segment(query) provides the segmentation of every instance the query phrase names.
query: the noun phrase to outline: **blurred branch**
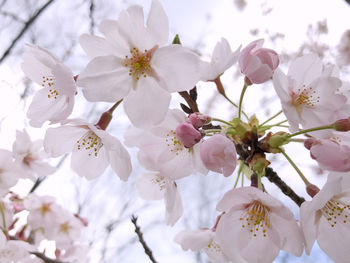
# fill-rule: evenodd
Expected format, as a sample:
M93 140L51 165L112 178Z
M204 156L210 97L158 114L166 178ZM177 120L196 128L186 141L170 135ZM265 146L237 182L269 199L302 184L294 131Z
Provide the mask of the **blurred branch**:
M89 12L90 24L90 34L92 34L93 36L94 32L95 22L93 14L95 9L95 7L94 0L90 0Z
M10 17L14 20L22 23L25 23L25 21L21 18L16 15L16 14L5 11L3 11L2 10L1 15Z
M53 259L47 257L43 254L39 252L29 252L39 258L46 263L67 263L69 262L64 262L59 260Z
M36 20L39 16L48 6L54 2L54 0L49 0L40 8L34 13L34 15L29 18L24 24L23 28L13 40L0 59L0 63L2 63L10 53L13 48L20 39L27 31L30 27Z
M350 5L350 0L345 0L346 3Z
M137 224L137 217L136 217L133 215L132 214L131 221L135 227L135 233L138 235L139 241L142 245L146 254L147 254L152 263L157 263L157 262L154 258L152 252L149 248L144 239L143 238L143 233L142 233L140 228Z

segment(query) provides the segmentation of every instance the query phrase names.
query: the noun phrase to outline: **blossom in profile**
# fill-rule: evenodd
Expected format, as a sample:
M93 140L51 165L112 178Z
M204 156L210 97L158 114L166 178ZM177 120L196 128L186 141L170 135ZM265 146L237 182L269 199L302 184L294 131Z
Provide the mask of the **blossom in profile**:
M173 226L183 214L183 209L181 197L178 191L175 181L163 176L158 172L152 172L138 176L136 180L136 187L142 198L146 200L157 200L164 199L165 204L166 208L166 223L171 226Z
M216 134L211 137L200 144L200 156L202 161L206 168L210 170L218 173L222 173L226 177L231 175L235 169L237 160L237 156L236 149L234 143L225 136L221 134Z
M22 69L26 76L38 84L43 88L37 91L28 109L27 115L30 120L30 124L34 127L41 127L45 121L58 122L66 119L72 112L74 104L74 98L76 91L76 87L72 71L65 65L53 54L47 50L35 45L29 45L23 56Z
M190 250L196 252L203 250L208 256L211 261L217 263L227 263L231 261L226 257L216 239L216 235L215 231L208 229L203 229L199 230L185 230L180 232L175 236L174 241L180 245L184 251ZM238 263L246 263L238 254L233 262Z
M309 148L311 157L316 160L322 169L330 170L331 171L346 172L350 171L350 147L347 145L342 145L335 141L328 139L308 139L311 143L308 148Z
M217 210L221 212L225 212L221 217L216 229L216 236L221 248L227 257L234 262L237 253L245 260L250 263L271 263L278 255L280 250L284 250L297 256L301 256L304 248L304 242L302 233L291 211L278 200L259 189L254 187L243 187L228 191L220 201L217 206Z
M77 174L90 180L95 178L101 175L110 163L112 168L120 178L121 180L126 181L131 173L131 163L129 154L119 140L106 132L83 120L76 119L67 121L66 120L65 124L57 128L49 128L46 133L44 140L44 145L45 151L49 153L51 157L56 157L72 152L71 167Z
M149 14L145 25L142 7L135 5L121 12L118 20L103 20L99 26L100 31L105 37L82 35L80 39L80 44L88 55L92 59L79 76L77 82L83 89L83 93L88 101L100 101L115 102L123 99L123 105L126 113L133 125L140 127L148 127L160 123L165 117L171 98L170 93L188 90L192 89L200 78L199 68L200 60L198 56L188 49L177 44L164 46L168 40L169 31L168 18L158 0L153 0Z
M304 127L314 127L319 125L332 123L336 112L346 103L346 97L335 92L342 86L342 82L336 77L332 76L328 70L323 71L323 66L321 60L316 54L311 53L297 58L291 63L287 76L280 70L276 70L273 77L273 82L275 90L281 101L283 111L287 118L290 125L290 129L293 133L298 130L300 124Z
M40 177L49 175L55 172L57 169L48 164L46 160L49 156L43 149L43 141L41 140L32 141L25 129L24 130L22 131L16 131L16 139L14 143L12 152L15 162L21 170L21 178L29 178L35 180L37 175Z
M306 243L305 251L309 255L316 240L320 248L335 262L348 262L350 257L350 253L348 245L350 241L350 178L348 174L333 173L328 174L327 181L323 188L312 197L314 198L310 201L303 202L300 209L301 226L305 237Z
M279 65L279 59L278 55L275 51L270 49L262 48L264 42L263 38L252 42L242 50L239 56L238 60L241 71L251 83L258 84L263 83L270 79L273 75L274 71Z
M237 62L240 50L240 47L233 52L228 42L225 38L222 38L220 42L218 42L214 48L210 62L203 62L202 67L201 79L205 81L210 80L214 80L224 73L228 69Z

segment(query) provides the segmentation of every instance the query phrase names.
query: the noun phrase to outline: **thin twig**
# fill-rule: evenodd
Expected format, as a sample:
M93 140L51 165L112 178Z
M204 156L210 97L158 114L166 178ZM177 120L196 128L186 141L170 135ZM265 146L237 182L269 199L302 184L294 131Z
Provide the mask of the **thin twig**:
M131 217L131 222L134 224L135 228L135 233L138 235L139 241L142 245L146 254L147 254L152 263L157 263L157 262L154 258L152 252L146 243L143 237L143 233L142 233L140 228L137 224L137 217L133 215Z
M198 106L196 102L192 99L189 93L185 91L182 91L178 93L184 98L188 105L194 113L195 112L199 112Z
M275 185L279 187L282 192L289 197L299 206L301 206L301 205L305 200L304 198L299 196L283 181L273 169L268 167L265 171L267 171L266 172L265 176L268 178L270 182L274 183Z
M22 29L15 38L14 38L9 46L3 54L1 58L0 57L0 62L1 64L10 53L13 48L19 40L26 32L30 27L36 20L39 16L50 4L54 2L54 0L49 0L39 9L36 11L34 15L30 17L24 25Z
M94 0L90 0L89 11L90 27L90 34L94 35L94 29L95 25L94 14L95 7Z

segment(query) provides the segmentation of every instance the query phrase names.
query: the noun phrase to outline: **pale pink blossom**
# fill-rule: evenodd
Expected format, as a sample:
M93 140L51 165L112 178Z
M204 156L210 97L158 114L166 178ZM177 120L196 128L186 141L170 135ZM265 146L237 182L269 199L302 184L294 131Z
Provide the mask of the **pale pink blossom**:
M241 47L238 47L233 53L230 46L228 42L225 38L222 38L220 42L218 42L214 48L211 59L211 62L203 62L202 67L201 79L205 81L214 80L224 73L228 69L237 62L239 53Z
M92 60L78 77L78 85L83 87L83 93L88 101L99 101L116 102L123 98L123 104L126 114L134 125L140 127L148 127L161 122L165 117L171 98L170 93L192 89L199 79L199 73L200 59L196 54L180 45L173 45L163 46L168 40L169 31L168 18L158 0L153 0L145 26L143 10L140 6L135 5L120 13L118 20L103 20L98 28L104 37L81 35L80 44Z
M8 193L9 189L16 184L21 175L17 165L14 163L11 152L6 150L0 149L0 196L2 196Z
M263 83L270 79L273 75L274 70L278 67L279 63L278 55L275 51L270 49L262 48L264 42L263 38L252 42L242 50L239 56L238 60L241 71L249 80L252 83L258 84Z
M281 70L276 70L273 77L273 82L275 90L281 101L283 111L287 118L290 125L290 130L293 132L298 130L300 124L305 128L313 127L331 123L335 121L334 117L340 117L335 113L339 112L346 102L346 96L336 93L337 89L341 87L342 83L337 77L332 76L330 70L323 70L323 66L319 57L315 54L310 54L296 58L291 64L287 76Z
M29 252L35 250L33 246L26 242L18 240L10 240L8 241L2 231L0 231L0 263L20 263L28 257L30 256Z
M216 239L216 232L209 229L205 229L201 230L186 230L182 231L175 236L174 241L180 245L184 251L190 250L196 252L203 250L208 256L212 263L228 263L229 259L226 257ZM241 263L245 262L238 254L233 262L237 263Z
M42 89L37 92L34 97L32 102L29 107L27 115L30 120L30 124L35 127L41 127L45 121L57 122L66 119L72 112L74 104L74 98L76 91L76 87L72 71L66 66L54 55L47 50L34 45L28 45L28 48L23 55L22 70L31 80L42 86Z
M148 130L144 130L136 128L132 128L125 133L125 144L128 146L135 146L139 148L138 157L140 164L149 170L154 170L154 166L159 173L170 179L175 180L189 175L193 173L198 172L205 174L208 172L204 166L200 158L199 148L199 144L195 144L192 148L186 148L178 138L175 130L178 125L186 121L186 116L182 111L175 109L169 110L165 119L162 123Z
M243 187L231 190L224 195L217 205L217 210L225 213L221 216L216 229L216 236L219 244L226 256L233 261L238 253L244 260L250 263L271 263L278 255L280 250L284 250L297 256L301 256L304 246L304 242L301 230L289 209L276 199L259 189L254 187Z
M333 171L344 172L350 171L350 147L347 145L342 145L335 141L328 139L322 139L318 140L314 139L311 139L312 141L311 145L309 145L310 154L312 158L316 160L322 169Z
M172 180L163 176L160 173L154 172L141 175L136 179L136 187L142 198L146 200L157 200L164 199L165 204L166 208L166 223L171 226L173 226L183 214L183 209L181 197L177 189L177 186L174 180Z
M203 136L192 124L185 122L183 122L178 125L175 130L177 136L183 145L187 148L191 148L201 140Z
M49 175L55 172L57 170L47 163L46 159L50 156L43 150L43 141L41 140L31 141L31 140L26 130L21 131L16 131L16 139L13 145L13 149L12 153L16 164L20 167L21 171L21 178L29 178L35 181L35 175L40 176L40 177Z
M235 169L237 160L237 156L236 149L234 143L225 136L221 134L216 134L201 143L200 148L200 156L203 163L209 170L219 173L221 173L226 177L231 175Z
M341 263L349 262L350 252L348 245L350 241L350 179L348 174L330 173L328 177L327 181L323 188L315 195L311 201L306 201L301 205L300 212L301 225L306 241L306 253L309 255L316 239L319 246L334 262Z
M129 154L127 151L117 138L113 137L104 130L102 130L84 120L76 119L65 122L65 124L57 128L49 128L46 133L44 140L44 149L53 157L57 157L67 153L72 152L71 164L72 168L77 174L90 180L100 176L105 170L109 164L122 181L126 181L131 173L131 163Z

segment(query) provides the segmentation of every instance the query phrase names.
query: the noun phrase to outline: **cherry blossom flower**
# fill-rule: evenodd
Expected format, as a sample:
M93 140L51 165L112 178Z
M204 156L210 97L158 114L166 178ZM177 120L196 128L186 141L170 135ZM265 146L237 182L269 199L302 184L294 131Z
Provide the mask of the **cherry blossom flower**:
M33 246L29 245L29 243L17 240L16 241L12 240L7 241L6 236L2 233L4 232L0 231L0 263L12 263L24 262L21 260L23 260L27 257L29 257L29 251L34 251L34 250Z
M186 251L189 250L196 252L198 252L203 249L208 256L211 261L215 263L228 263L229 259L226 257L216 239L216 235L214 231L207 229L201 230L186 230L182 231L175 236L174 241L181 245L182 249ZM233 262L238 263L243 263L245 262L238 254Z
M311 157L316 160L322 169L341 172L345 172L350 171L350 147L347 145L342 145L335 141L328 139L322 139L318 140L314 139L307 139L312 140L312 144L307 148L309 148Z
M263 38L250 43L249 45L242 50L238 58L239 64L241 71L249 80L252 83L258 84L263 83L270 79L273 75L274 70L278 67L279 63L278 55L275 51L270 49L262 48L264 42Z
M217 205L217 210L225 212L221 217L216 229L216 236L219 244L225 254L230 260L234 260L237 254L250 263L271 263L278 255L280 250L284 250L297 256L301 256L303 249L303 238L301 230L295 220L291 211L278 200L260 190L254 187L243 187L228 191Z
M130 147L135 146L139 148L138 157L140 164L149 170L154 170L154 167L157 167L157 171L164 176L170 179L175 180L189 175L195 172L199 172L203 174L207 174L207 171L200 159L199 148L199 144L194 145L192 148L186 148L177 136L175 129L181 123L186 122L186 116L182 111L175 109L169 110L165 119L162 123L148 130L144 130L136 128L130 129L125 135L126 140L125 144Z
M76 87L72 71L66 66L54 55L47 50L34 45L28 45L28 48L23 56L22 70L31 80L42 86L42 89L37 92L34 97L32 102L29 107L27 115L30 120L30 124L35 127L41 127L45 121L57 122L66 119L72 112L74 104L74 98L76 91Z
M300 210L301 225L306 241L306 253L310 254L312 247L316 239L321 249L333 260L338 263L344 263L349 261L350 253L348 246L350 239L350 198L350 177L346 174L330 173L326 183L322 189L315 195L311 201L307 201L302 204Z
M281 70L276 70L273 77L274 87L281 101L282 107L290 125L290 130L293 132L297 130L300 124L304 127L317 126L325 123L327 124L332 123L335 112L346 103L346 98L344 95L336 94L336 90L341 87L342 83L339 79L330 75L329 71L323 71L322 62L316 54L310 54L297 58L291 63L287 76Z
M232 52L230 46L228 42L225 38L222 38L220 42L218 42L214 48L211 60L211 62L203 62L202 69L201 79L206 81L209 80L214 80L225 72L230 67L237 62L241 46L236 51Z
M126 114L134 125L140 127L145 127L160 123L165 117L171 98L170 93L192 89L199 79L199 74L200 59L196 54L180 45L163 46L168 40L169 29L167 17L159 1L153 0L145 27L142 7L135 5L122 12L117 21L104 19L98 28L105 38L87 35L81 35L80 44L92 60L80 74L77 82L79 86L83 87L83 93L88 101L100 101L115 102L123 99L123 103Z
M235 146L233 142L221 134L216 134L201 143L200 148L200 156L202 161L207 168L212 171L216 172L221 173L226 177L231 175L235 169L237 160L237 155Z
M11 152L6 150L0 149L0 196L2 196L8 193L9 189L10 188L15 185L20 177L20 172L13 160Z
M34 180L36 175L40 176L40 177L49 175L55 172L56 169L43 160L49 157L43 148L43 144L42 140L31 141L31 140L26 130L16 132L16 139L13 145L13 151L12 151L15 162L21 169L21 178L29 178Z
M183 214L183 210L182 201L179 192L178 192L176 183L172 180L161 175L160 173L155 172L151 173L144 174L138 177L136 181L136 187L139 192L141 197L146 200L157 200L164 199L166 207L166 223L171 226L173 226Z
M53 157L57 157L67 153L72 152L71 167L77 174L90 180L97 177L102 174L109 164L119 177L121 180L126 181L131 173L131 163L129 154L118 139L108 134L106 131L99 129L95 126L83 120L77 119L67 121L64 125L57 128L49 128L46 133L44 140L44 149Z

